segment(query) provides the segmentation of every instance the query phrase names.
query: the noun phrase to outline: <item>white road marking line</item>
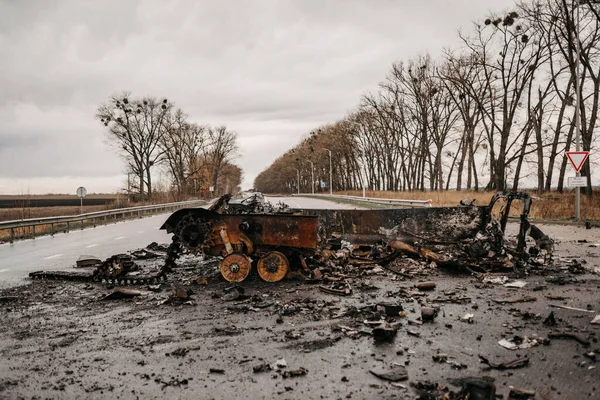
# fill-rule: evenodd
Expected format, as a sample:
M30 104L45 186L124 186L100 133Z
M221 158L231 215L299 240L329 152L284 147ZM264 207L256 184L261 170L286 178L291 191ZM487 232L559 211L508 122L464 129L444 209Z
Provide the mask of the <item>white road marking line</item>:
M125 236L121 236L114 239L115 240L120 240L125 238Z
M302 207L298 202L291 200L288 199L287 202L289 203L293 203L289 205L293 206L291 207L298 208L302 208Z
M141 234L145 232L146 231L137 231L138 234Z
M86 246L86 248L92 248L98 246L98 244L94 244Z
M8 271L10 271L10 269L2 269L1 268L0 273Z
M63 255L64 254L58 254L54 255L43 258L45 260L47 260L59 257Z

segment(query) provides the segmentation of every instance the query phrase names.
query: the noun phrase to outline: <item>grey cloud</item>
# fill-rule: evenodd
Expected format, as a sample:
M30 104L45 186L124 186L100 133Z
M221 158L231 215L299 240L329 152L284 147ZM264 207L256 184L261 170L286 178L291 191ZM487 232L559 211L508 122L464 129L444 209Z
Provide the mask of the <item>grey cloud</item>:
M87 174L98 176L114 176L124 169L119 157L103 143L101 125L93 119L94 109L111 95L127 89L135 95L165 96L173 101L199 123L226 124L235 128L248 147L239 159L249 186L258 172L304 134L319 124L341 118L359 102L360 95L374 88L384 77L391 63L428 51L435 56L445 47L458 45L456 31L460 26L468 28L472 19L484 19L490 9L501 10L513 4L514 0L430 0L426 1L350 0L161 1L157 0L101 1L56 0L22 1L0 0L0 54L4 55L0 69L0 143L6 143L6 133L24 138L12 147L18 161L25 157L20 152L36 137L52 138L37 142L39 162L34 168L24 166L12 169L0 159L0 176L57 176L77 167ZM70 152L78 146L86 147L87 156L75 157ZM36 109L34 116L23 115L23 107ZM0 154L4 159L8 151L3 145ZM259 152L252 143L262 143ZM273 139L265 141L265 131Z

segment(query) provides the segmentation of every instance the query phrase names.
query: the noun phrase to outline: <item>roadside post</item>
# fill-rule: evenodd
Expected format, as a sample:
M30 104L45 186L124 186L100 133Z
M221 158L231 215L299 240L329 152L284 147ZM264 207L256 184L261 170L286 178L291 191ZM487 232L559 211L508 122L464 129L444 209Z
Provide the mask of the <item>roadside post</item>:
M581 137L581 112L580 108L581 100L580 75L580 59L581 55L580 40L580 28L579 24L580 18L580 13L579 0L577 3L577 7L575 7L575 1L573 1L573 6L576 10L575 15L575 50L576 54L575 61L575 94L576 98L575 105L575 152L566 152L569 158L576 171L576 179L581 177L579 170L587 158L588 152L580 151L582 150ZM576 186L575 217L576 221L581 221L580 208L580 195L581 193L580 186ZM570 153L575 157L575 161L571 157Z
M76 191L77 196L80 198L80 215L84 214L83 213L83 198L87 195L87 191L85 187L78 187ZM81 228L83 231L84 227L84 221L82 218L81 223ZM67 231L68 229L68 224L67 226ZM34 237L35 235L35 230L34 232Z
M83 198L87 195L87 191L85 187L78 187L76 191L77 196L80 198L80 214L83 214Z

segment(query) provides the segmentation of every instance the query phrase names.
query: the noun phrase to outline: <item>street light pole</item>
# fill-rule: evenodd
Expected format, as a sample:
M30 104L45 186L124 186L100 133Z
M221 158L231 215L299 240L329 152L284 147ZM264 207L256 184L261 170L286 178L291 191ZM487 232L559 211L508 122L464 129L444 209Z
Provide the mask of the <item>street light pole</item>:
M579 24L580 15L579 14L579 1L577 1L576 13L575 30L576 59L575 62L575 91L576 95L575 112L576 150L578 153L581 149L581 139L580 124L581 126L580 117L580 99L581 95L579 70L580 66ZM581 221L580 208L580 187L576 186L576 193L575 216L576 221ZM581 173L577 171L575 176L580 177ZM573 0L574 5L576 0Z
M309 161L311 165L311 193L314 194L314 163L311 161Z
M329 155L329 183L330 195L332 195L332 188L333 184L332 179L332 153L330 149L324 148L324 150L328 151Z

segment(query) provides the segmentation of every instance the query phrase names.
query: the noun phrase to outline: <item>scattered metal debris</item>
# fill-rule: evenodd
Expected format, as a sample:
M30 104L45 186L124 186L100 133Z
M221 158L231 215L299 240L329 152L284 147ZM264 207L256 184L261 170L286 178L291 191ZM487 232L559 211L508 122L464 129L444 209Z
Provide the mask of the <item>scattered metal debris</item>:
M511 388L510 392L509 393L509 399L530 399L536 396L536 390L531 390L521 389Z
M568 310L580 312L591 313L595 313L595 311L593 310L589 310L578 308L560 305L550 304L550 308L551 307Z
M537 346L541 343L536 339L532 339L525 337L516 336L511 339L503 339L498 342L499 345L505 348L511 350L526 349Z
M385 341L389 342L393 340L397 333L398 329L396 324L390 324L382 320L377 326L373 328L372 332L373 338L374 336L375 341L381 341L379 342Z
M474 314L470 313L466 313L463 317L460 317L460 321L462 322L466 322L471 324L474 322L473 317L474 319Z
M512 299L494 299L494 302L502 304L506 304L507 303L511 304L518 303L530 302L534 302L538 299L537 298L532 296L527 296L527 297Z
M294 370L286 370L281 374L284 379L286 378L303 376L307 374L308 372L307 368L302 367L300 367Z
M489 361L486 357L479 355L481 362L487 365L492 368L497 369L503 370L508 369L514 369L523 367L529 365L529 358L518 358L514 360L506 362L497 363Z
M591 342L580 335L574 333L568 332L561 332L555 333L557 332L554 333L550 333L548 334L548 338L553 339L569 339L574 340L585 346L589 346Z
M554 312L553 311L544 319L543 324L547 326L556 326L557 324L557 323Z
M416 283L416 288L420 290L431 290L435 289L436 285L436 283L431 281L427 282L421 282L417 284Z
M119 299L130 298L149 294L151 292L139 290L124 288L118 288L109 294L101 298L100 300L114 300Z
M475 400L496 400L496 388L494 384L494 378L488 377L466 377L464 378L451 379L449 382L456 386L463 387L459 395L464 399Z
M390 367L379 367L370 369L369 372L375 376L379 378L387 381L396 382L406 380L408 379L408 373L405 367L397 365Z
M528 284L524 281L519 280L507 283L506 283L502 286L509 288L522 288L526 286Z
M88 255L82 255L77 259L76 263L76 267L94 267L99 265L103 262L97 257Z
M171 284L171 288L172 292L171 298L183 301L185 301L189 300L190 296L193 295L193 291L189 288L176 284Z
M258 373L267 372L272 370L271 366L267 363L265 362L261 362L263 363L253 366L253 371L254 373Z
M431 307L421 307L421 320L424 322L429 321L433 321L438 314L438 309Z

